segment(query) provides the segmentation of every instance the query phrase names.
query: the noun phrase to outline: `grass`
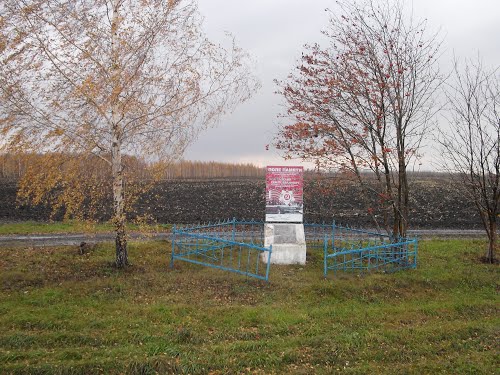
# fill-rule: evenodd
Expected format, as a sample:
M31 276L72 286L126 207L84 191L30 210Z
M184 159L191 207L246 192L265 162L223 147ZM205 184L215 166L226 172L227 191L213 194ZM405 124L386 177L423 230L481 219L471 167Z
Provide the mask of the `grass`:
M44 234L67 233L104 233L114 231L113 226L110 222L104 223L99 223L85 222L72 220L61 222L39 222L35 221L13 222L0 223L0 235L12 235L16 234L20 235L33 234ZM127 229L131 231L152 231L170 228L170 225L166 224L150 225L140 225L132 223L127 223Z
M478 262L486 243L478 240L432 240L421 243L418 269L391 274L372 274L362 276L343 274L323 280L321 254L308 254L307 266L272 266L269 284L250 280L238 275L179 262L172 271L168 268L169 246L164 242L130 243L130 255L132 266L124 271L112 267L113 249L111 244L98 245L91 253L81 256L73 247L0 249L0 373L39 374L81 374L110 373L151 374L155 373L224 374L248 373L257 374L329 374L339 372L348 374L385 373L423 374L495 374L499 365L498 341L500 329L498 289L499 267Z

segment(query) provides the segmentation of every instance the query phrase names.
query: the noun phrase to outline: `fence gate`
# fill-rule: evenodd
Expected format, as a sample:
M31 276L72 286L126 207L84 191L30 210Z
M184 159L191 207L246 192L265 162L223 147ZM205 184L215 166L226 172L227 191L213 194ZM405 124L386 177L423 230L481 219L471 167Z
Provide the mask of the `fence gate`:
M270 260L272 248L263 246L263 233L259 226L263 227L261 223L251 221L247 222L240 222L234 220L212 224L196 226L174 227L172 231L172 241L171 268L176 260L180 260L200 265L224 270L267 281L269 280Z

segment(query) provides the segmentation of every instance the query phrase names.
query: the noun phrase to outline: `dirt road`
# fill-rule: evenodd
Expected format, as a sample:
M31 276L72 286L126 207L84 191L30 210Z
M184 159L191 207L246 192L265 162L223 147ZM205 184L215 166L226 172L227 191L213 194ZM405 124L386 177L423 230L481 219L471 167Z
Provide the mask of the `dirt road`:
M28 246L32 247L55 246L73 246L78 245L82 242L92 243L105 242L109 242L114 240L114 235L111 233L100 233L98 234L48 234L26 235L10 235L0 236L0 247L7 247ZM481 230L436 229L422 229L418 230L412 230L408 232L411 237L417 237L422 239L441 238L478 238L486 236L485 232ZM169 240L169 233L143 234L137 233L133 233L128 236L132 240Z

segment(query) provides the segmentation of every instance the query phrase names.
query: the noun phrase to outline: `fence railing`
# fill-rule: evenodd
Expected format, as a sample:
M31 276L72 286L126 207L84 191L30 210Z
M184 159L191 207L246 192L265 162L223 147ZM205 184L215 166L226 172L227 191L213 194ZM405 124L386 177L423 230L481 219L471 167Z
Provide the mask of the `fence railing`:
M272 247L263 247L263 227L262 222L259 229L256 222L240 222L234 220L211 224L194 226L174 227L172 231L172 242L171 267L176 259L187 262L224 270L267 281L269 280L270 262ZM266 262L261 261L266 258Z
M418 239L395 237L380 233L356 229L334 224L305 224L306 236L306 241L312 244L312 247L318 248L323 244L324 260L324 276L326 277L329 271L357 272L374 271L392 272L404 269L417 268ZM308 235L311 241L308 240Z
M243 221L234 219L212 224L174 227L172 231L172 248L171 261L172 267L175 259L229 271L255 278L269 281L269 276L272 247L264 247L265 223L253 220ZM417 268L418 239L396 238L384 234L341 226L335 223L329 224L304 223L304 228L308 252L314 251L323 252L323 273L326 278L329 271L356 272L377 271L390 272L410 268Z

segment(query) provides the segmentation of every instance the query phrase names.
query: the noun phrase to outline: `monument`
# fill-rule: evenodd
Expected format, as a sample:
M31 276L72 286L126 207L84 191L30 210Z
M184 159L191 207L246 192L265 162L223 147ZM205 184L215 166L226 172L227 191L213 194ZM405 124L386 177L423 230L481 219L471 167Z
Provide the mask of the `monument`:
M268 166L266 176L266 204L265 247L272 245L272 253L270 262L274 264L306 264L306 246L303 222L303 167L297 166Z

